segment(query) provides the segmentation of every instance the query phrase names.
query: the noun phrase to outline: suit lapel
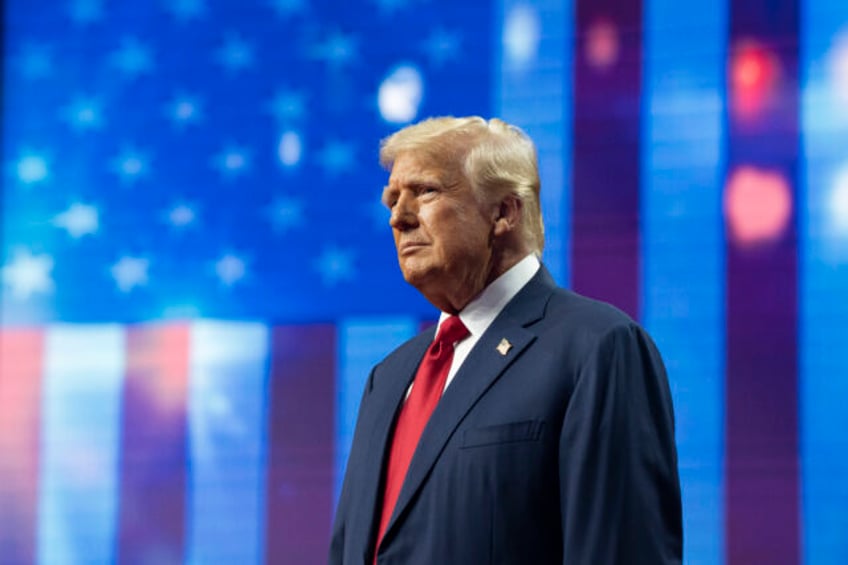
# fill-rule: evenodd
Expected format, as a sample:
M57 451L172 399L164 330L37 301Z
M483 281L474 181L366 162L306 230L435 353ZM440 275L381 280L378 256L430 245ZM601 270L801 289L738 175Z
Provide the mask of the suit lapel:
M434 411L422 435L410 465L384 539L390 538L395 525L426 478L450 438L463 419L477 401L503 372L535 339L535 334L525 327L543 317L546 304L555 286L545 267L541 267L539 271L505 308L481 337L466 359ZM512 345L504 356L497 348L504 338ZM426 347L420 351L422 357Z

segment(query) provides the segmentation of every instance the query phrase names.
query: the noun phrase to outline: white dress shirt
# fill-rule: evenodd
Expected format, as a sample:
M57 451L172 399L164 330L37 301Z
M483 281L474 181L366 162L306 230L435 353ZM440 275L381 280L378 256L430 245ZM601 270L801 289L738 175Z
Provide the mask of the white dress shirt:
M452 364L445 385L445 390L449 386L457 372L479 339L511 299L530 281L540 268L540 263L536 255L531 253L495 280L487 287L459 313L459 317L471 334L456 344ZM450 314L441 313L438 327Z

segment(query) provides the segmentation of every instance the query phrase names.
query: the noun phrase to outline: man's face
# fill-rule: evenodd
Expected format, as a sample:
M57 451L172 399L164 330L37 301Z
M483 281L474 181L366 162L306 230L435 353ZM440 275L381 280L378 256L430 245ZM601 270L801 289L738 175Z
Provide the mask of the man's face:
M492 245L496 206L480 202L456 164L445 166L428 157L408 152L400 154L393 164L389 181L383 195L384 202L391 210L390 224L392 228L400 267L407 282L414 286L432 303L443 311L451 312L460 310L488 284L492 263Z

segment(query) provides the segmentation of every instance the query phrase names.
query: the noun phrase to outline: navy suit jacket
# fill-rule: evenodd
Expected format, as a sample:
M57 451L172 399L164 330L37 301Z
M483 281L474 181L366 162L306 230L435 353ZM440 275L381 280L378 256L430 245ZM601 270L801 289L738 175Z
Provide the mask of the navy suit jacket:
M376 559L379 564L429 565L544 564L680 563L682 555L681 506L671 396L661 357L648 335L620 310L557 287L544 266L498 316L475 345L441 399L421 437ZM333 565L371 565L381 502L383 471L396 415L435 329L430 329L399 347L373 369L365 388L332 533L329 562ZM503 355L497 347L503 338L513 346Z

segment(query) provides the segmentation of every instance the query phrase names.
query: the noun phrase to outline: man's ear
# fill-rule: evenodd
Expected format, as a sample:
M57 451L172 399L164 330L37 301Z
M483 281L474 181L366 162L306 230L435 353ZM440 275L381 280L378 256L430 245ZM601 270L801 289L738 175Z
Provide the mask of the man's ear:
M494 236L502 236L516 229L519 224L522 210L522 202L517 196L510 194L503 199L497 208L496 213L494 231Z

